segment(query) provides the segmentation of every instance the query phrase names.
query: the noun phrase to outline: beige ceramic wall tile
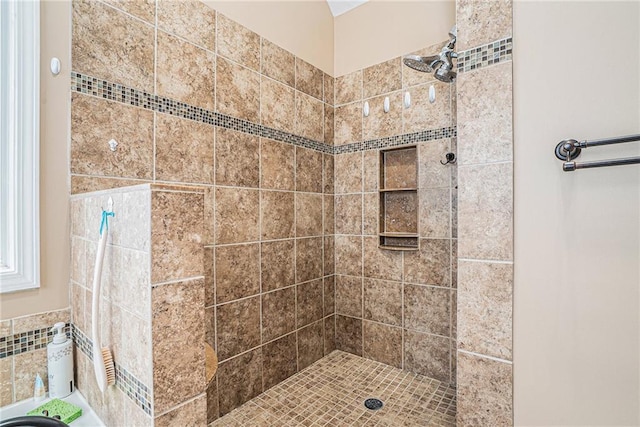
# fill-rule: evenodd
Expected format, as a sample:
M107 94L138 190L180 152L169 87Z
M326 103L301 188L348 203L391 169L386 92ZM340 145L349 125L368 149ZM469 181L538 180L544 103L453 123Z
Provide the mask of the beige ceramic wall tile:
M70 171L73 173L153 179L153 112L110 101L102 100L85 95L73 94L71 113L71 138ZM117 151L111 151L108 143L112 138L118 142Z
M319 321L315 322L297 332L298 350L298 365L299 369L304 369L323 357L324 353L324 345L323 338L324 334L323 321Z
M334 145L343 145L362 141L362 101L352 103L340 106L335 108L334 117Z
M0 405L3 406L13 403L13 357L7 357L0 360ZM2 336L9 335L7 334L3 334Z
M295 133L310 139L317 141L324 141L324 104L320 101L299 91L296 91L295 126Z
M295 190L295 146L263 138L261 141L261 188L285 190Z
M260 36L220 13L217 13L217 53L255 71L260 71Z
M105 178L97 176L79 176L71 173L71 194L78 194L130 186L131 186L153 182L151 178L142 180L138 179Z
M324 216L323 220L324 222L324 234L326 235L335 234L335 196L331 195L325 195L323 204Z
M322 255L323 247L323 237L315 237L311 238L296 239L296 283L299 283L321 278L323 274L323 259Z
M335 327L336 339L336 349L362 356L362 320L350 317L340 315L336 315L336 323Z
M512 163L507 163L472 166L459 166L459 172L458 209L459 257L489 260L513 260L513 202Z
M69 323L70 319L70 308L47 312L20 317L12 319L13 325L13 334L18 334L32 330L52 327L55 323L60 322Z
M380 155L378 150L368 150L363 152L363 191L378 191L378 183L380 174L379 165L379 161Z
M335 194L358 193L362 192L362 152L356 152L354 153L340 154L335 156Z
M222 113L254 122L259 122L260 96L260 75L256 72L218 56L216 62L216 110Z
M139 191L124 192L122 195L122 205L118 207L120 228L127 231L111 237L119 237L119 240L115 239L114 244L127 248L143 251L149 253L150 248L151 228L151 193L150 188L145 186Z
M423 189L430 188L449 188L451 184L452 176L455 170L449 165L445 166L440 163L445 157L446 153L450 151L450 141L447 139L424 142L418 145L419 173L419 188Z
M512 33L512 0L493 0L489 1L479 0L462 0L456 5L457 17L458 36L456 49L459 51L465 50L503 38L510 36Z
M206 401L207 418L206 422L210 423L219 418L219 407L218 394L217 379L215 379L207 386L207 403Z
M402 252L382 250L378 248L378 237L365 237L364 242L363 273L365 277L387 280L393 280L398 281L402 280Z
M405 282L429 285L450 286L450 241L447 239L420 239L420 250L406 253L404 257L404 278Z
M199 1L191 0L177 2L170 0L158 0L157 12L158 14L158 27L161 29L184 38L193 43L211 51L215 51L215 32L216 11Z
M259 187L259 176L260 144L259 137L245 133L231 130L220 127L216 127L215 162L215 183L219 185L245 187Z
M451 237L451 221L452 217L451 192L447 187L442 189L427 189L419 191L419 231L421 237L436 238L447 238Z
M397 326L402 326L403 312L402 300L403 298L403 283L364 278L364 293L363 297L364 305L364 310L363 314L365 319L371 320Z
M33 397L35 374L39 374L43 381L46 389L48 390L47 361L47 349L41 349L31 352L24 353L13 356L14 369L13 384L15 401L19 401Z
M409 90L411 97L411 107L402 110L403 122L403 133L415 132L427 129L435 129L453 126L454 122L451 106L451 97L450 84L435 81L428 84L414 87ZM429 90L432 85L435 90L435 103L429 102Z
M206 124L180 118L165 114L156 114L156 137L155 166L156 180L202 183L213 184L214 127Z
M379 213L380 195L377 193L363 193L363 235L374 235L378 234L379 222L380 222Z
M151 334L151 317L149 314L144 320L130 313L125 310L121 310L119 319L121 332L121 337L114 337L117 341L117 345L113 355L115 360L141 381L149 386L153 383L153 369L150 362L152 359L151 349L152 345L149 341ZM154 306L152 310L154 315L158 314L158 307ZM147 300L147 305L151 306L151 300L149 296ZM198 310L199 307L190 307L189 310ZM191 327L201 326L192 324ZM155 348L156 343L154 340L153 345ZM148 293L153 292L149 289ZM157 321L154 317L153 322ZM160 359L164 356L159 355ZM173 357L165 355L165 357Z
M363 140L367 140L396 135L402 133L402 92L396 92L389 95L367 99L370 107L370 112L369 116L363 118ZM390 107L389 112L384 112L384 100L387 96L389 99Z
M84 285L85 277L86 254L85 247L85 241L81 238L73 236L71 242L71 280Z
M323 193L323 167L322 158L323 154L317 151L300 147L296 147L296 191Z
M335 316L331 316L324 319L323 324L324 322L324 352L325 356L332 352L336 349L335 334Z
M204 246L204 269L205 291L205 307L211 306L215 304L215 291L214 276L215 272L214 257L214 248L210 246Z
M341 105L361 100L363 97L362 87L363 83L363 75L362 70L359 70L335 79L335 105Z
M332 106L335 104L335 78L328 74L324 73L324 99L323 97L324 102Z
M458 306L460 311L458 317L458 348L472 352L491 356L510 361L512 357L512 304L513 266L509 264L494 264L478 262L459 261L459 275L460 287L458 291Z
M496 425L509 426L513 425L512 386L513 377L511 364L479 357L462 352L458 352L457 368L458 372L457 397L457 425Z
M330 154L323 154L323 192L326 194L334 194L334 156Z
M256 349L219 365L218 375L219 397L219 404L220 416L224 415L262 392L262 371L263 361L261 349Z
M335 313L335 276L324 277L323 281L324 291L323 290L324 308L324 316L330 315Z
M511 160L513 155L512 100L512 62L506 63L468 73L463 73L458 80L459 115L458 136L458 156L460 164L470 164L485 163Z
M378 361L397 368L401 368L403 355L402 348L402 335L403 333L401 328L367 321L363 321L363 357Z
M154 419L154 426L159 427L168 427L178 425L186 426L189 425L203 425L207 423L207 398L206 394L202 394L194 399Z
M149 269L150 263L150 254L146 252L131 250L123 248L119 248L120 257L115 274L115 279L117 283L115 287L121 298L120 305L124 308L144 319L148 318L150 309L149 298L150 273Z
M155 34L154 27L98 2L81 0L73 2L72 31L72 69L77 72L85 73L91 76L101 78L152 93L154 89L153 79L154 73L154 38Z
M155 0L132 1L127 0L105 0L106 3L123 11L141 19L154 26L155 22L156 2Z
M333 236L329 236L324 238L324 254L323 252L324 260L324 271L323 273L325 276L335 274L335 240Z
M295 209L293 192L271 191L261 191L261 235L262 239L266 240L288 238L294 237Z
M152 283L156 283L183 278L203 275L203 248L202 244L203 226L203 195L195 193L184 193L153 191L152 196L151 221L152 225Z
M295 87L295 56L291 53L262 37L262 73L266 76L270 77L290 87Z
M260 297L258 296L217 306L216 311L216 322L218 342L218 358L222 361L260 345L261 340L260 333Z
M334 133L335 125L334 127L335 119L335 108L328 104L324 104L324 143L328 145L334 145Z
M296 57L295 61L296 65L296 89L319 100L323 100L323 85L324 75L322 71L310 64L300 58Z
M450 336L450 320L451 316L450 289L437 287L412 285L406 284L404 287L404 326L406 328L443 336Z
M260 250L258 242L253 244L227 246L220 246L215 249L215 273L216 303L218 304L254 295L260 291L260 263L259 252Z
M445 382L449 382L450 378L450 339L408 330L404 330L404 368L412 372L418 373Z
M215 55L211 52L207 51L192 44L179 39L162 31L158 31L157 39L156 94L209 110L214 110L215 94Z
M294 89L269 78L261 76L261 106L260 111L261 123L266 126L292 133L295 131L294 121L296 112L296 98Z
M267 342L294 331L296 327L296 298L295 287L291 286L286 288L267 293L262 295L262 341Z
M335 237L335 251L336 273L357 276L361 276L362 272L362 237L356 236L338 236Z
M339 314L359 318L361 318L363 314L363 292L362 277L356 277L337 275L336 277L335 290L335 295L336 313Z
M259 192L255 190L231 188L223 188L217 187L215 194L216 201L215 222L215 244L236 243L259 240Z
M3 337L8 335L12 335L12 320L7 319L9 320L1 320L0 323L0 337Z
M349 195L339 195L335 196L335 232L338 234L343 234L362 235L362 194L351 194Z
M319 279L297 285L296 288L296 326L299 328L322 319L323 315L323 280Z
M296 352L296 334L290 334L268 344L262 347L263 355L263 388L265 390L277 384L296 373L297 369Z
M319 194L303 193L299 192L295 194L296 212L296 237L317 236L322 235L323 231L323 195Z
M402 80L401 61L399 57L363 69L363 98L369 98L401 89L402 85Z
M154 287L152 293L153 321L152 325L153 353L153 366L154 412L158 414L205 391L204 342L205 338L204 315L204 279L198 279Z
M266 242L261 243L261 277L262 291L265 292L294 284L295 282L295 253L294 240L286 240L282 241Z

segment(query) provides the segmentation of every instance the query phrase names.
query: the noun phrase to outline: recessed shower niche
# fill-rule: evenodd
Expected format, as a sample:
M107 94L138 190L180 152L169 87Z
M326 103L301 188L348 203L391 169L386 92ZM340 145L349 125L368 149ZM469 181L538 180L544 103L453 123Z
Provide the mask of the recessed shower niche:
M379 247L383 249L396 250L419 250L418 229L418 193L417 189L418 175L417 146L403 146L403 147L380 151L380 177L379 194L380 202Z

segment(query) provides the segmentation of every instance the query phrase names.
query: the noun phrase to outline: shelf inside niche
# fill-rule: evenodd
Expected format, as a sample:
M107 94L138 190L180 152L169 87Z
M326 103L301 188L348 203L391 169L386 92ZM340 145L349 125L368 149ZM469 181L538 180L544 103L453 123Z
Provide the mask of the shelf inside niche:
M418 221L418 190L417 185L418 177L417 146L404 146L380 151L380 184L379 196L380 204L379 245L380 249L397 250L417 250L419 246Z

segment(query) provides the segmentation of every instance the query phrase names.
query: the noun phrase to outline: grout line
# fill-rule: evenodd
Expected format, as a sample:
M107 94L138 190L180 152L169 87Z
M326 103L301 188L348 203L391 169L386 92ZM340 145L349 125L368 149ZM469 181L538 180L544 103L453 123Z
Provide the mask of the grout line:
M460 349L457 349L458 352L461 353L468 355L477 357L494 361L504 363L511 365L513 365L513 362L508 360L495 357L478 353Z

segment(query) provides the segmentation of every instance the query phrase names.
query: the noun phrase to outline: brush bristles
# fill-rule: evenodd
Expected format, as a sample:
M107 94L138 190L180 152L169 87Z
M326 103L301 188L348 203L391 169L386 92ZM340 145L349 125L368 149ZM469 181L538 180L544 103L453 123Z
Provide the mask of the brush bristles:
M108 347L104 347L100 350L102 351L102 356L105 367L106 372L107 384L111 385L115 384L115 371L113 359L110 351Z

